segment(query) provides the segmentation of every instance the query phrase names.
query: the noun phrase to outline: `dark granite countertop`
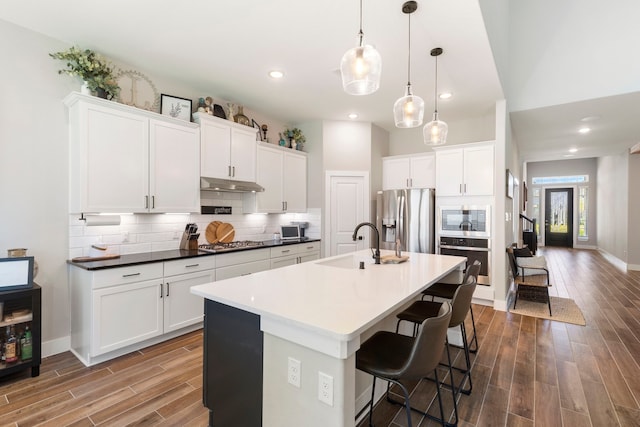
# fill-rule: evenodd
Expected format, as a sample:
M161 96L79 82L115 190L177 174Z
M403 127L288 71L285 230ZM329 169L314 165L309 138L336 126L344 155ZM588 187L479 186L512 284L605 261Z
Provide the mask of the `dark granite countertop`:
M234 252L261 249L295 244L320 241L320 239L298 239L278 241L270 240L263 241L263 245L244 248L232 249L214 253L197 250L171 250L121 255L119 258L98 261L78 262L67 260L68 264L73 266L92 271L113 268L150 263L160 262L204 256L212 256Z

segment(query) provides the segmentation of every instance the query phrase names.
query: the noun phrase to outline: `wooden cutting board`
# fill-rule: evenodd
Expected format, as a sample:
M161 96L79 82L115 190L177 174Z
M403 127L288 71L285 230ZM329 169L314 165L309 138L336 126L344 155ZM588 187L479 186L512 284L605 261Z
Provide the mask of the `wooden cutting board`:
M232 225L228 223L221 223L217 228L216 232L216 236L219 242L226 243L232 242L235 235L235 231Z
M214 222L209 223L205 231L205 237L208 243L213 244L217 243L219 241L218 240L216 236L217 227L223 223L219 221L212 221Z

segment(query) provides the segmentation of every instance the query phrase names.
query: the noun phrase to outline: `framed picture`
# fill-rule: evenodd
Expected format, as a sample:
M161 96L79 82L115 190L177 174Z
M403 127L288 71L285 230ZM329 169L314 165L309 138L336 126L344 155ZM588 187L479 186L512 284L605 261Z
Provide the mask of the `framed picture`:
M179 119L191 122L192 104L192 100L187 99L164 94L161 94L160 105L160 110L161 114L170 116Z
M513 199L514 191L514 178L509 169L507 169L506 174L507 174L506 178L506 182L507 186L506 193L507 197Z
M262 141L264 141L263 136L260 125L254 120L256 119L252 119L252 125L257 131L257 136L258 134L257 140Z

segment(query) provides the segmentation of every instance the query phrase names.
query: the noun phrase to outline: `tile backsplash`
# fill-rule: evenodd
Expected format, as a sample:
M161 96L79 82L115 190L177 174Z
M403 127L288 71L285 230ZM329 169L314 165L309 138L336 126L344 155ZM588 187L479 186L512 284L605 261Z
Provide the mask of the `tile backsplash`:
M233 225L235 232L234 240L270 240L281 224L288 224L292 221L309 221L309 227L305 232L306 236L320 239L321 225L321 209L309 209L307 213L268 214L242 214L242 199L236 194L207 193L208 200L203 197L202 204L218 206L231 206L233 211L231 215L169 214L122 214L120 225L87 226L76 213L69 216L69 258L89 255L91 245L97 244L106 245L108 254L126 254L178 249L181 237L187 223L192 222L197 223L200 234L199 244L207 243L205 237L205 231L208 224L213 221L227 222Z

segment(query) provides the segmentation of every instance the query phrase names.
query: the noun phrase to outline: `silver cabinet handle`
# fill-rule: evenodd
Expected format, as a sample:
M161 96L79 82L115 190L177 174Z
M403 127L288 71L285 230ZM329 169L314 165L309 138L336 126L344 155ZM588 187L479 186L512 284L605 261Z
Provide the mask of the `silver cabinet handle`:
M232 176L235 177L235 166L233 166L232 169Z
M167 286L166 297L169 297L170 291L169 292L170 284L168 281L166 284Z
M290 252L290 250L284 250L280 252L284 253L282 254Z
M163 285L164 284L160 283L160 297L162 300L163 296Z
M185 268L190 268L199 266L199 264L193 264L189 265L186 265Z
M232 176L231 171L231 165L229 165L228 168L228 176L230 177Z
M145 197L145 209L148 209L149 207L149 197L147 194Z
M240 275L242 276L247 276L253 273L248 272L250 273L246 273Z
M155 196L153 196L151 197L152 203L152 204L151 208L154 209L155 209Z
M137 272L139 273L135 273L127 274L122 275L123 278L137 276L138 276L142 273Z
M462 184L459 184L459 192L461 195L463 191L462 190Z
M464 187L464 192L466 195L467 191L467 186L465 182Z

